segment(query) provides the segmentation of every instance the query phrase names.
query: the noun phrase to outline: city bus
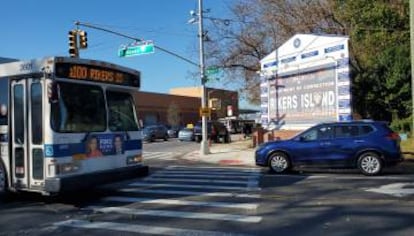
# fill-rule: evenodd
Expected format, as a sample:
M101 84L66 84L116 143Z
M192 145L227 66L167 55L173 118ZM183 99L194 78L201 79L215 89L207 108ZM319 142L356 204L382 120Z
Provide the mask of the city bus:
M138 124L133 93L140 89L140 72L135 70L100 61L62 57L50 57L25 61L19 61L0 64L0 196L7 192L28 191L51 195L96 185L124 178L147 175L149 168L142 163L142 131Z

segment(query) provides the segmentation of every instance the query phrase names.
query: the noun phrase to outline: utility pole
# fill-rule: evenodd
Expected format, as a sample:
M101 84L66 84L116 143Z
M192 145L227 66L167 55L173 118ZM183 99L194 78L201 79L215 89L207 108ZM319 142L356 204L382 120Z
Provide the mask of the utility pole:
M412 128L411 133L413 137L414 135L414 74L413 76L414 70L414 1L412 0L409 1L410 15L410 42L411 70L411 83L412 103Z
M200 57L200 67L201 87L201 106L204 110L207 106L206 98L205 75L204 52L204 43L203 20L203 9L202 0L199 0L198 3L199 7L198 12L199 33L198 34L199 38L199 42L200 52L199 51ZM206 155L209 153L209 149L207 137L207 117L203 112L202 117L202 139L200 147L200 154L202 155Z

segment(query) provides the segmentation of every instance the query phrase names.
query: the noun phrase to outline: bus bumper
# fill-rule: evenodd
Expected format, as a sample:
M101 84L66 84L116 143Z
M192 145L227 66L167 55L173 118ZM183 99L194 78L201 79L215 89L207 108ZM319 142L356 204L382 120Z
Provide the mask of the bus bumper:
M44 191L51 194L59 193L64 192L69 192L108 183L127 179L137 177L149 175L148 174L149 169L148 166L141 166L132 166L120 168L112 170L104 171L80 175L63 177L51 178L45 180L45 184Z

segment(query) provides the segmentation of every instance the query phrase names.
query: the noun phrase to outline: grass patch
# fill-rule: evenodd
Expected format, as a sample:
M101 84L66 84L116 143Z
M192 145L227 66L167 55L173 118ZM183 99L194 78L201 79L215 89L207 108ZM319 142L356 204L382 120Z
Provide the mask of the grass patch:
M414 159L414 139L412 138L408 138L407 140L403 141L401 141L401 149L403 153L407 153L403 156L408 159Z

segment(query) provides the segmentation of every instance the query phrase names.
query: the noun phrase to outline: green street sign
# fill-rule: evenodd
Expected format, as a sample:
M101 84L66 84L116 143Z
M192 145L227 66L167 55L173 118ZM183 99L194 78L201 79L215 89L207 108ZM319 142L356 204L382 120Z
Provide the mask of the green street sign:
M212 75L220 73L219 72L219 68L217 67L208 67L206 71L207 76L208 75Z
M128 57L142 55L147 54L154 53L154 44L150 43L152 44L146 44L130 46L124 48L120 48L118 51L118 56L121 57Z

